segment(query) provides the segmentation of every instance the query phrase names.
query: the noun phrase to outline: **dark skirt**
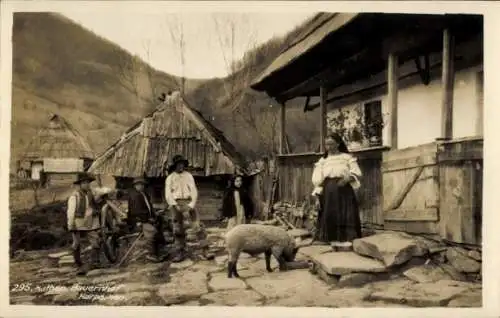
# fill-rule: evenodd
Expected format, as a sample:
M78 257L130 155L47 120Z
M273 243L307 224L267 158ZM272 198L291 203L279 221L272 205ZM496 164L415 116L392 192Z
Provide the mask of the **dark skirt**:
M353 189L350 184L343 186L337 184L339 178L326 178L323 184L323 190L320 196L320 209L318 215L316 237L317 240L323 242L332 242L330 241L344 242L351 241L357 238L361 237L361 224L358 203Z

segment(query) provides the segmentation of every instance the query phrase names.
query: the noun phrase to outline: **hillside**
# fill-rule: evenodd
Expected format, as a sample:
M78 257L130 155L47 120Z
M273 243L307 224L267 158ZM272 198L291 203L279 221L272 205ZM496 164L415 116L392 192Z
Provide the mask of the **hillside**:
M100 153L113 142L130 126L151 110L159 93L176 87L176 77L154 70L145 63L111 42L98 36L59 14L34 13L15 13L13 27L13 68L12 113L11 169L33 136L48 119L51 112L60 114L87 138L95 153ZM140 100L136 96L131 79L136 79ZM187 90L198 83L188 80L186 84Z
M254 159L277 152L279 145L279 105L265 94L254 91L249 87L251 81L259 75L299 34L303 28L305 21L283 37L276 37L248 51L241 61L235 63L235 71L229 76L223 79L213 79L199 85L191 91L188 97L192 104L197 105L211 118L216 126L223 130L230 141L235 144L242 153ZM288 101L286 105L286 132L290 151L297 152L315 151L319 146L319 130L317 124L320 119L319 111L303 113L305 98Z
M146 63L109 41L100 37L59 14L49 13L15 13L13 29L13 80L12 111L11 168L14 168L20 154L37 131L48 119L51 112L60 114L72 124L87 140L97 154L103 151L118 138L125 130L136 122L156 105L156 97L162 92L178 87L179 78L153 69ZM214 123L243 154L253 158L268 154L276 149L278 133L278 108L265 95L255 93L248 88L251 79L258 75L279 53L296 34L296 29L283 38L276 38L248 52L232 75L223 79L199 80L186 80L186 97L190 104ZM302 113L303 101L288 104L292 109L287 110L287 132L293 151L311 150L311 145L318 144L316 127L317 113Z

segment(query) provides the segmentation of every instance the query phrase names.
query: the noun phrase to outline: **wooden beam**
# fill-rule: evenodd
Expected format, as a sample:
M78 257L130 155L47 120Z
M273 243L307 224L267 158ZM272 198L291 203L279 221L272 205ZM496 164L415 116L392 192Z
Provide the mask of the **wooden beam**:
M442 58L443 62L442 67L442 115L441 138L446 140L452 138L453 130L453 103L454 81L455 76L454 71L454 43L453 36L448 28L443 31L443 45Z
M387 93L387 70L372 76L367 76L363 79L354 82L350 84L344 84L334 88L334 90L329 92L327 100L331 108L337 105L342 105L356 103L360 100L367 99ZM476 48L482 46L482 42L478 38L455 47L455 54L461 58L456 58L454 66L456 71L475 66L482 63L482 52L476 52L472 54L467 53ZM402 64L399 58L399 76L398 89L402 89L412 85L418 84L419 73L415 69L415 63L412 61L408 61ZM436 80L441 78L442 74L442 52L430 53L430 64L431 80ZM319 102L309 104L306 110L311 111L319 107Z
M393 149L397 149L398 143L398 83L399 74L398 57L393 54L389 54L388 65L387 77L388 87L388 98L390 117L391 117L390 124L391 145Z
M320 72L310 77L298 84L279 94L282 99L286 100L305 95L312 94L313 90L317 92L318 82L324 80L336 86L338 82L346 83L346 77L357 72L361 72L367 68L371 68L374 63L383 63L381 57L387 56L388 52L399 52L403 53L407 56L419 55L423 52L423 48L427 49L429 44L435 40L435 36L428 32L418 34L398 34L385 38L378 42L368 43L364 49L342 60L336 65L332 65ZM378 62L374 60L379 57L381 58ZM439 52L439 46L434 49Z
M404 199L418 179L422 173L424 169L424 166L419 166L416 171L410 180L401 190L396 196L396 197L386 210L386 212L389 211L398 209L402 203Z
M280 155L285 154L285 150L286 126L286 113L285 102L281 102L280 105L281 105L280 110L280 141L279 139Z
M320 152L323 153L326 151L325 144L325 140L327 132L327 116L326 112L327 104L326 97L327 99L327 93L324 85L323 83L320 87L320 108L321 112L320 135Z
M398 209L386 211L384 217L384 221L398 221L409 222L432 221L439 221L438 208L427 208L418 210L414 209Z
M337 65L332 65L324 69L320 72L314 75L309 77L305 80L280 94L280 98L284 100L288 100L307 93L313 91L317 93L318 83L327 80L329 81L335 78L341 78L350 73L353 73L355 69L361 69L365 65L359 62L369 59L373 59L374 56L380 56L380 46L375 47L368 47L344 60Z

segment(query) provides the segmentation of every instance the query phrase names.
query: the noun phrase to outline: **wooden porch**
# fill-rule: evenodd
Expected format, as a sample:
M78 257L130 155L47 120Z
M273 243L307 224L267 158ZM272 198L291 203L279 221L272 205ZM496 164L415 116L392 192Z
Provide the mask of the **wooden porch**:
M363 172L363 184L357 194L360 205L361 222L364 228L376 230L384 229L419 234L434 234L452 242L476 245L481 245L482 207L482 197L483 141L480 137L462 140L438 141L424 145L400 150L390 150L383 147L367 149L353 152L358 158L358 162ZM278 156L278 193L279 201L297 206L310 199L312 189L311 180L314 163L320 158L321 154L308 153L282 155Z
M481 245L482 178L483 142L481 128L476 128L477 136L456 139L453 135L454 111L454 83L456 70L476 65L482 65L482 28L474 16L466 32L458 32L463 21L454 17L408 17L416 21L406 23L407 33L413 23L426 25L410 36L403 31L393 35L390 30L373 31L383 45L369 42L350 58L345 58L307 78L300 73L292 79L293 65L270 71L265 78L255 85L266 91L281 104L281 152L278 157L279 201L298 206L310 198L313 165L325 151L324 138L327 133L327 107L342 107L358 95L368 99L375 94L384 94L390 111L389 130L389 141L386 146L372 147L353 151L364 174L361 188L358 192L363 227L435 235L452 242L475 245ZM405 127L398 127L398 95L401 85L407 86L409 76L418 77L426 86L436 74L441 81L441 103L437 105L441 113L441 130L434 141L398 150L398 133ZM321 138L320 153L285 154L286 118L286 101L299 96L318 96L320 101L317 105L305 105L308 110L319 107L321 115L319 134ZM307 56L296 62L295 67L301 70L314 53L317 59L326 57L321 55L334 43L335 33L325 43L311 49ZM406 70L400 70L400 66L414 58L419 72L409 75ZM340 40L355 28L351 25L339 31L334 30ZM352 23L363 23L371 19L385 20L380 16L374 16L355 18ZM439 60L434 66L430 66L429 55L437 53ZM438 21L432 34L428 29L433 27L425 23L426 19ZM286 84L276 79L286 73L290 74ZM482 122L482 110L478 115L477 122ZM425 66L421 65L420 56L424 56ZM385 74L385 79L380 78L373 74ZM350 85L348 95L344 90ZM400 19L391 15L388 19ZM385 71L379 68L385 63Z

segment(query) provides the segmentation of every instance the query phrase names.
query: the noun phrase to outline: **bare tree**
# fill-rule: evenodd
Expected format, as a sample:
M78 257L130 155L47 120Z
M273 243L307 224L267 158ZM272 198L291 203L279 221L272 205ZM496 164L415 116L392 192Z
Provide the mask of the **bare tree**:
M179 56L179 60L181 65L181 75L180 79L176 78L176 83L182 95L184 95L185 91L186 81L185 73L186 57L186 45L184 35L184 25L182 19L180 19L178 15L169 14L166 20L166 26L170 35L170 38Z
M144 109L147 114L155 104L155 100L157 93L157 89L155 79L155 70L137 55L131 56L122 51L118 51L116 55L118 57L117 66L117 76L121 84L134 95L138 104ZM145 40L143 43L143 47L148 63L151 59L150 40Z
M252 67L251 63L244 63L244 56L240 57L237 56L236 47L242 48L244 52L248 52L255 48L256 44L256 31L250 24L247 14L213 14L212 17L214 24L218 43L221 50L222 56L226 69L228 75L224 82L224 87L226 95L226 99L233 100L233 109L241 102L245 94L241 92L241 88L247 88L252 78Z
M140 96L138 75L140 71L140 59L136 56L131 56L120 50L114 55L118 57L117 64L117 72L118 78L121 84L128 90L133 93L136 98L138 103L142 105Z

